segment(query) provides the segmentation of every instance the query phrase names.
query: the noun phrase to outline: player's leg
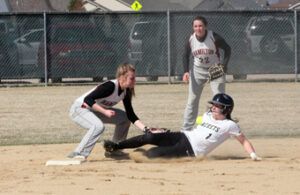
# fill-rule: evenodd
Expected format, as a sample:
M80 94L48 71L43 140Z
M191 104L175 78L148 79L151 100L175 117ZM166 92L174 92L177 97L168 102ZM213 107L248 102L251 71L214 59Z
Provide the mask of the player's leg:
M106 152L113 152L122 149L131 148L135 148L140 147L146 144L144 137L147 134L142 134L144 135L140 135L132 137L128 139L124 140L120 142L119 143L108 140L104 140L104 142L103 146Z
M73 152L73 155L81 155L87 157L88 157L105 128L103 123L93 112L88 109L79 107L76 107L70 114L72 120L84 128L88 130L77 147ZM72 157L72 153L71 153L69 157Z
M178 141L182 133L178 132L172 132L170 133L148 133L130 138L125 140L118 143L113 142L109 141L108 140L104 141L104 148L108 151L114 151L119 149L134 148L140 147L147 144L155 145L160 146L170 146L175 145Z
M221 77L211 82L210 84L213 95L213 96L219 93L225 93L225 76L224 76L222 77Z
M206 81L205 79L200 79L195 77L194 72L195 71L190 71L189 91L188 100L185 110L184 115L184 120L182 130L192 130L196 120L196 118L198 114L198 110L200 98L201 95Z
M114 116L110 118L104 117L106 118L102 118L102 121L105 123L113 124L117 125L115 127L114 134L112 140L114 142L119 142L126 139L131 123L127 117L126 112L120 109L110 108L115 111L115 116Z
M147 151L147 155L149 158L162 157L182 157L195 156L191 146L186 136L182 133L181 134L177 134L179 135L177 139L178 139L176 143L174 145L162 146L153 147Z

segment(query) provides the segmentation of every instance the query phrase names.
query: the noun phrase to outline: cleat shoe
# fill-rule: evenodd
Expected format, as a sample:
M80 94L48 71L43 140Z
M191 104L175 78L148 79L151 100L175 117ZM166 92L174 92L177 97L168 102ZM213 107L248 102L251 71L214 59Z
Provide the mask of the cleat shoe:
M110 153L115 151L116 149L117 151L117 146L118 144L108 140L104 140L104 142L103 146L105 150L105 151Z

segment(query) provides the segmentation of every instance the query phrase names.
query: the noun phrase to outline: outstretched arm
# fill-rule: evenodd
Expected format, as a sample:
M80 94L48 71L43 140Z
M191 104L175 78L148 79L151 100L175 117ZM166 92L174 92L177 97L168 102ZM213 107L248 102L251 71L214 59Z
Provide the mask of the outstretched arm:
M260 157L256 155L255 150L253 146L249 140L247 139L243 133L242 133L238 136L236 136L236 138L243 146L246 151L250 156L252 160L257 161L259 161L263 159L261 158Z

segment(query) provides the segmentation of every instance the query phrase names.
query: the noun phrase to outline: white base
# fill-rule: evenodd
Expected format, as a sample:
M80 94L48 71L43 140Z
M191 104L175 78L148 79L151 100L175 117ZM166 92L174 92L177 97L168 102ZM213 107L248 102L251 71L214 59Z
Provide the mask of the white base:
M48 160L45 165L47 166L60 165L80 165L83 161L84 163L84 161L77 159L68 159L70 160L66 159L68 160Z

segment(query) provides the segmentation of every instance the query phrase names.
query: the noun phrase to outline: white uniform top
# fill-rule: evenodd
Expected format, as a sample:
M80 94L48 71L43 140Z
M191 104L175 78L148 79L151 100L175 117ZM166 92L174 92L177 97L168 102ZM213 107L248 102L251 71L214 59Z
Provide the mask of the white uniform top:
M207 35L204 41L200 42L196 37L195 33L193 33L189 39L190 46L192 55L193 55L194 59L194 67L209 68L212 64L219 63L220 63L220 56L215 44L215 39L211 30L207 30Z
M119 96L118 91L119 91L118 80L114 79L116 80L111 80L115 85L114 92L110 95L108 97L97 99L95 100L97 104L98 104L106 108L108 108L112 107L118 103L123 100L126 94L126 90L124 90ZM84 98L98 87L97 85L96 87L95 87L78 98L75 101L81 104L83 104L84 100Z
M196 128L191 131L183 131L183 132L187 137L191 145L194 152L195 156L204 155L208 154L210 152L226 140L232 136L239 136L241 133L240 129L238 125L238 124L231 120L226 119L222 120L216 120L212 117L212 113L210 112L206 112L203 116L202 120L202 124L198 125Z

